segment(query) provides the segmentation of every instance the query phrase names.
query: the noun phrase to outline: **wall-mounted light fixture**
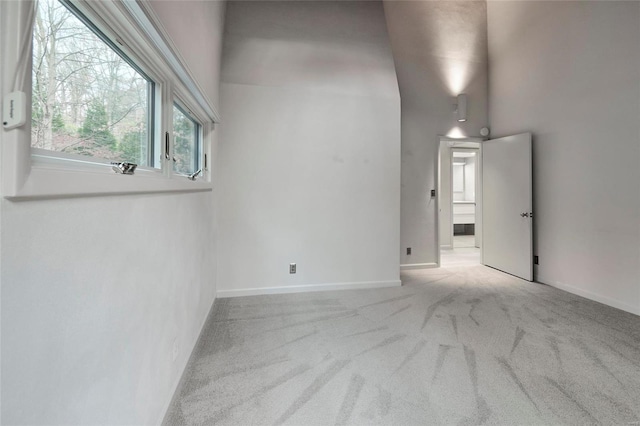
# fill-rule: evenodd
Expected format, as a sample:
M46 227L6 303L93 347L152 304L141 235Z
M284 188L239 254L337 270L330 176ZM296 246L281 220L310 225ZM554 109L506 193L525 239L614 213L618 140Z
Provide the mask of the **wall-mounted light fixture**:
M454 105L454 111L456 115L457 122L465 122L467 119L467 94L459 94L456 99L456 103Z

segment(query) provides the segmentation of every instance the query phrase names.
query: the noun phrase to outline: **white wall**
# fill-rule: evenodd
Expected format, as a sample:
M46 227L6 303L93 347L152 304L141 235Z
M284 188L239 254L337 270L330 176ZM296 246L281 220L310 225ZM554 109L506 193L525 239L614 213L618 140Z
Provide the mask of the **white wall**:
M222 50L225 2L216 0L150 0L152 7L181 54L186 63L204 92L217 107L219 104L219 88L221 63L220 56Z
M214 219L214 194L198 193L139 195L12 202L2 199L0 206L2 265L1 277L2 363L2 424L156 424L160 423L215 296ZM154 2L158 15L184 23L174 28L166 24L210 99L218 99L216 77L218 73L224 4L216 2L190 3ZM179 347L176 361L172 356L174 338ZM190 38L199 40L197 45L183 43ZM195 62L200 57L205 65Z
M453 181L452 183L453 187L453 195L454 201L459 201L464 199L465 190L464 192L465 178L464 167L462 166L455 165L452 167L453 173L453 177L452 175ZM465 162L462 159L461 163Z
M218 296L279 291L294 291L296 286L399 285L400 125L400 103L396 77L381 2L285 2L232 2L228 6L224 47L221 98L223 121L217 167L220 196L219 225ZM297 262L297 274L289 275L288 265Z
M475 156L471 157L465 157L464 176L465 181L464 186L464 193L463 200L468 201L475 201L476 195L476 157Z
M439 220L438 224L440 237L440 246L444 248L453 248L452 217L452 185L451 176L452 172L451 149L446 143L441 143L440 150L440 172L439 189L440 193Z
M436 169L438 161L439 135L460 136L479 136L479 129L487 125L487 69L486 2L470 1L403 1L387 0L384 4L402 99L402 196L401 219L401 264L432 266L438 260L436 199L430 197L430 190L437 188ZM468 94L468 118L466 123L458 123L453 112L454 97L461 93ZM406 247L412 247L412 255L406 255Z
M640 154L640 2L492 2L488 4L488 18L490 62L490 116L493 136L500 136L526 131L533 132L534 170L535 251L541 260L535 275L539 281L633 312L640 313L640 170L637 166Z

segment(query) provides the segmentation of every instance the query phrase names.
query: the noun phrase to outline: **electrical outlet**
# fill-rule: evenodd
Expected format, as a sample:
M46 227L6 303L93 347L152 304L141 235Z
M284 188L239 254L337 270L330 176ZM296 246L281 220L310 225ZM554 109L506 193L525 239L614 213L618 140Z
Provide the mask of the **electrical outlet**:
M177 338L174 338L173 342L172 353L172 360L175 361L178 355L179 347Z
M289 273L292 274L296 274L296 263L291 263L289 266Z
M431 198L434 198L436 195L436 190L434 189L433 188L430 192Z
M535 261L533 263L536 265L540 264L539 263L539 256L535 255L533 260Z
M406 249L406 253L407 255L411 255L412 250L411 247L409 247Z

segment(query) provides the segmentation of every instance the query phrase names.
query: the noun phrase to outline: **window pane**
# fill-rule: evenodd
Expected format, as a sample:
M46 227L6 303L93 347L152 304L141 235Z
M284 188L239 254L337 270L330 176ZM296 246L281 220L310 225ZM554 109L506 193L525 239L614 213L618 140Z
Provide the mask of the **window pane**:
M199 154L199 125L185 113L178 106L174 105L173 112L173 118L175 162L174 169L176 173L185 174L191 174L198 170Z
M126 61L62 3L56 0L38 0L33 35L33 48L32 147L67 153L78 154L110 160L127 161L146 166L153 166L151 147L151 118L153 84Z

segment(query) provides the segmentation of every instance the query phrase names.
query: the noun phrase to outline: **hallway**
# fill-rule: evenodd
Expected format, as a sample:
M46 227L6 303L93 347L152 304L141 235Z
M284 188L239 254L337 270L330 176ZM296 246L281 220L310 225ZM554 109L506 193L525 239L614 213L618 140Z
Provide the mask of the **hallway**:
M640 318L544 285L529 283L480 265L462 268L451 267L403 273L403 287L374 290L324 292L218 299L164 423L170 425L195 424L428 424L617 423L637 422L640 418Z
M475 247L475 236L471 235L457 235L453 237L453 249L441 249L441 266L446 267L471 266L476 265L480 265L481 261L481 253L479 248Z

